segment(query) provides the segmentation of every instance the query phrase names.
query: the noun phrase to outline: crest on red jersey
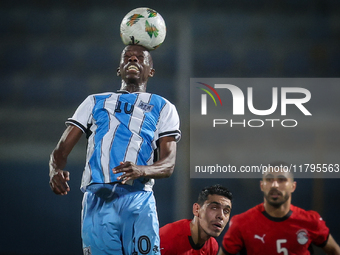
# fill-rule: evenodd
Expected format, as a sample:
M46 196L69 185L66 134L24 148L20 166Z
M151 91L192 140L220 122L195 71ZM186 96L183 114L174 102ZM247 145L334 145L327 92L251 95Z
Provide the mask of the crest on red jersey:
M307 243L308 241L308 231L304 229L302 229L298 231L297 234L297 240L299 244L303 245Z

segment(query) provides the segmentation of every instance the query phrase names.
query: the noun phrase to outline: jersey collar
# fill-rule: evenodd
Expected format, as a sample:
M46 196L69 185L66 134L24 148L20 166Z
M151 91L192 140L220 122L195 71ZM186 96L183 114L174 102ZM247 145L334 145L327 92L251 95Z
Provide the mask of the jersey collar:
M117 90L117 93L128 94L133 94L146 93L144 92L136 92L130 93L129 91L125 90Z
M199 250L203 247L205 243L202 245L195 244L192 238L192 236L188 236L191 247L195 250Z
M279 218L275 217L273 217L270 215L265 211L262 212L263 215L270 220L276 222L280 222L284 221L290 217L292 215L293 211L291 210L284 216Z

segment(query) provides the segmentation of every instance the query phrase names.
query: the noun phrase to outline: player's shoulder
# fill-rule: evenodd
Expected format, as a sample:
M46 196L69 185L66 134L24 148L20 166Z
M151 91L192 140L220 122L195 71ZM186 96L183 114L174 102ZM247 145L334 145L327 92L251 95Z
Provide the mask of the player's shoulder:
M188 225L189 225L191 220L187 219L182 219L171 223L169 223L160 228L160 229L173 228L178 227L182 227Z
M173 105L168 99L160 95L152 93L149 93L153 98L160 101L165 103L169 105Z
M234 225L242 228L243 226L247 226L253 221L255 221L259 219L259 217L262 213L263 209L263 205L261 204L260 204L253 207L242 213L234 215L230 220L229 226Z
M109 96L117 93L111 92L102 92L100 93L96 93L88 95L93 97L98 96L104 96L109 95Z
M169 223L160 228L159 232L161 236L164 235L168 235L166 236L172 235L170 236L175 236L179 234L183 234L187 231L185 231L188 227L190 230L190 221L192 221L187 219L184 219Z
M264 209L263 208L263 204L260 204L253 207L242 213L238 214L232 217L234 218L238 220L244 221L242 220L247 219L251 216L257 216L257 215L262 213Z
M322 220L321 216L320 215L317 211L311 210L306 210L302 208L292 205L291 204L291 208L290 208L293 213L294 217L305 218L303 219L310 220L314 220L319 221L317 220Z
M96 93L88 95L87 99L90 99L88 98L99 100L97 99L104 98L102 99L110 97L115 94L117 93L109 92L103 92L101 93Z

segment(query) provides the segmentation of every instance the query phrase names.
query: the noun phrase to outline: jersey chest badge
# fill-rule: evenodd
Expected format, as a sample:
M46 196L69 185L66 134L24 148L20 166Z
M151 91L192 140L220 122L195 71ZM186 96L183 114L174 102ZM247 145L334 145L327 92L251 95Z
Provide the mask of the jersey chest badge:
M308 231L304 229L299 230L296 234L297 234L297 240L299 244L304 245L308 242Z
M153 105L146 103L142 101L140 101L139 105L138 103L138 108L142 109L144 112L151 112L153 108Z

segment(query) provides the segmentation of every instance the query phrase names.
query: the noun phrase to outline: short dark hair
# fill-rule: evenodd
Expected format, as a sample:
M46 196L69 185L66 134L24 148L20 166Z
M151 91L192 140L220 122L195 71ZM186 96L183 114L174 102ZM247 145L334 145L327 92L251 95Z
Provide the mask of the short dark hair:
M267 165L269 165L269 166L275 169L282 168L287 172L289 173L289 177L294 181L294 176L293 172L290 171L291 165L290 165L286 162L285 161L281 161L277 160L278 161L273 161ZM266 173L263 173L262 175L262 179L264 177Z
M225 187L219 184L216 184L211 186L203 188L199 194L197 202L201 207L207 199L208 201L208 196L211 195L218 195L223 196L227 198L232 202L232 193Z

